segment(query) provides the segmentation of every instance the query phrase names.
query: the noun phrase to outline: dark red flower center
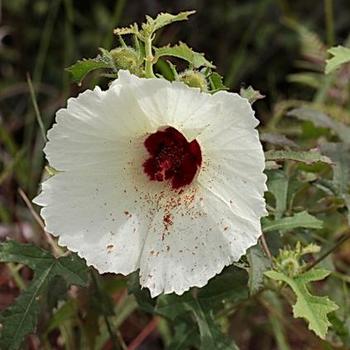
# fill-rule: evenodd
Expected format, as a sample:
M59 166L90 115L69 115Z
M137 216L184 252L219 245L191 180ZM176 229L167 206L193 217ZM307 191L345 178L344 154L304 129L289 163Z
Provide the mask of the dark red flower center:
M172 127L167 127L148 136L144 142L146 148L151 156L144 162L143 167L145 172L150 179L156 181L162 181L169 180L173 189L177 189L190 184L195 176L197 171L201 164L202 159L200 146L196 140L189 142L186 139L179 131Z

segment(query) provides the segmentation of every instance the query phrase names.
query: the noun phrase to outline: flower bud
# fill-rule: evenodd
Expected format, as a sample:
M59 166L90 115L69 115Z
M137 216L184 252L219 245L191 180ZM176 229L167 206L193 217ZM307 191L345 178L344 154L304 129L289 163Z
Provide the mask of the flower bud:
M187 70L179 74L179 80L183 82L187 85L191 87L201 88L201 91L206 91L208 90L207 83L205 76L201 73L197 71L189 70Z
M118 69L124 69L128 70L132 73L137 75L141 75L142 71L141 66L141 61L138 54L137 53L133 48L129 47L121 47L111 50L110 52L115 64Z

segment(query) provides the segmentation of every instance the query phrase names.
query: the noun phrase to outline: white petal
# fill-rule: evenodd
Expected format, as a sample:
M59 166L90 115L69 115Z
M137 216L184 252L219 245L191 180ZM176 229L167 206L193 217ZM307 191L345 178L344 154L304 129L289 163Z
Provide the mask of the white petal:
M139 266L139 260L140 254L151 218L152 209L144 198L144 193L130 182L125 181L119 176L114 177L109 174L84 174L72 171L68 173L60 173L44 182L42 192L34 201L38 204L44 206L41 213L46 223L46 227L49 232L60 237L59 244L66 246L86 259L88 264L94 266L101 272L116 272L126 274L136 270ZM126 172L124 176L130 176Z
M264 155L258 134L254 127L258 123L248 101L235 94L219 93L213 96L217 100L218 108L218 114L216 120L212 125L199 135L197 139L202 149L204 163L199 174L197 181L230 206L235 214L259 223L261 216L266 215L265 202L263 196L266 189L266 176L263 172L265 164Z
M105 170L105 168L120 163L121 152L129 152L134 149L130 145L134 143L136 139L142 139L141 144L150 127L149 121L134 101L131 95L116 85L103 93L98 87L93 91L87 90L76 98L69 99L67 108L59 110L56 117L56 123L48 133L49 141L44 150L51 166L58 170L87 169L91 171Z
M49 141L44 149L51 165L61 172L43 183L41 194L33 201L44 207L41 212L46 224L46 229L53 234L59 236L59 243L78 253L101 272L109 271L126 274L136 270L139 266L139 258L154 206L148 199L155 184L149 182L143 171L142 165L148 155L143 144L145 136L150 128L148 121L127 92L116 85L103 93L98 87L93 91L86 91L76 99L70 99L67 108L59 111L56 118L57 123L49 132Z
M153 297L163 292L181 294L193 286L202 287L214 276L218 273L227 265L239 259L246 249L255 244L260 233L260 223L253 223L232 213L231 208L223 202L211 192L204 188L193 186L179 196L166 199L162 202L161 208L154 218L146 239L140 265L140 279L141 285L149 288Z
M216 107L215 103L212 103L211 95L201 92L196 88L191 88L184 84L179 82L170 83L169 81L162 79L141 79L125 71L120 71L119 75L121 83L129 87L130 94L134 96L138 104L143 111L153 122L153 129L156 130L161 126L173 126L182 132L188 140L192 140L207 127L210 121L202 116L210 116L211 121L215 120Z

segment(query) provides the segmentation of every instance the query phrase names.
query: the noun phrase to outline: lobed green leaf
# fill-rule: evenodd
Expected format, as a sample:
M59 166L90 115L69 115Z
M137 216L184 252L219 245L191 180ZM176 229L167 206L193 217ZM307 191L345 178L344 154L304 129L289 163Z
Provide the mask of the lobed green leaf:
M155 60L157 60L161 57L166 56L170 56L179 58L184 60L190 63L194 68L198 68L203 66L207 67L214 68L215 66L205 58L203 53L199 53L194 51L188 46L184 43L180 42L179 44L174 46L170 46L170 45L158 48L154 48L155 54Z
M147 20L147 22L146 26L151 26L152 29L152 33L174 22L187 20L189 16L195 13L197 11L191 10L193 11L187 11L181 12L175 15L167 13L162 13L158 14L156 18L154 19L148 16L146 16Z
M344 64L350 62L350 48L345 47L341 46L336 46L338 47L333 47L328 50L328 54L329 52L333 57L327 60L326 61L325 73L328 74L334 71Z
M241 97L248 99L249 103L253 104L255 102L260 99L262 99L266 97L257 90L253 90L255 89L251 86L248 86L248 88L243 88L243 87L240 89L240 93Z
M329 271L321 269L313 269L292 278L280 272L272 271L265 272L265 275L270 278L278 281L282 281L288 284L294 292L296 294L297 300L293 308L293 313L295 318L304 318L309 324L309 329L315 332L320 338L325 339L328 328L331 324L328 319L327 315L332 312L338 309L337 305L327 297L321 297L312 295L309 291L307 286L309 282L322 280L327 277L330 273Z
M115 67L113 63L113 60L108 51L100 48L102 55L100 55L95 58L86 59L80 60L66 69L71 75L73 82L80 84L87 75L91 72L95 70L102 69L111 69L115 70Z
M24 264L34 270L34 276L28 288L16 299L15 303L3 311L0 315L0 320L2 327L0 337L0 349L14 350L19 349L24 338L28 334L34 331L36 326L43 299L47 292L48 286L53 279L58 276L64 279L68 285L74 284L83 286L87 284L88 278L87 268L84 261L75 255L66 256L57 259L48 252L30 244L24 244L14 241L9 241L0 244L0 262L15 262Z

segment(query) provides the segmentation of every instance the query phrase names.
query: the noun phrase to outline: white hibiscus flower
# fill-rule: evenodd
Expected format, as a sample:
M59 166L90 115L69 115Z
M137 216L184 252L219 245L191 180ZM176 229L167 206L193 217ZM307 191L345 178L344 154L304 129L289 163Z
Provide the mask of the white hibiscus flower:
M118 78L106 92L97 87L68 100L68 108L57 111L56 123L48 133L48 142L44 150L50 165L60 172L42 184L42 192L34 201L42 207L41 214L45 220L47 230L59 238L59 243L76 252L101 273L110 272L128 274L140 268L140 285L149 288L153 297L163 292L181 294L193 286L202 287L226 266L239 259L257 240L261 233L260 218L266 214L263 194L266 189L263 151L255 128L258 122L248 101L233 93L219 92L211 95L177 82L169 82L163 79L142 79L121 70Z

